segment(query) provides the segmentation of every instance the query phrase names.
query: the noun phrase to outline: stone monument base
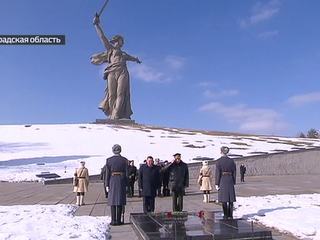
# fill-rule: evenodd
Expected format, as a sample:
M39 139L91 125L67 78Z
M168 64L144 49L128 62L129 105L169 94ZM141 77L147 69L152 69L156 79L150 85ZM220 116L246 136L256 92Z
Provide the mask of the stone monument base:
M95 124L106 124L123 125L135 125L137 124L134 120L130 119L96 119Z
M174 213L169 212L153 213L134 213L130 214L130 220L132 223L135 231L140 239L165 239L169 240L178 239L212 240L233 239L256 239L272 239L272 235L271 231L255 225L251 222L242 219L222 220L222 212L205 212L201 211L197 213L180 212Z

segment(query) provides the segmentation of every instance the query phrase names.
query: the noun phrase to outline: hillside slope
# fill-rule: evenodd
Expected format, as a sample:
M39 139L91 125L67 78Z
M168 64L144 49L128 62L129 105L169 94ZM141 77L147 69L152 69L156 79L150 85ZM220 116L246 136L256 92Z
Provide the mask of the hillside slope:
M149 155L162 160L171 160L174 153L180 152L184 161L188 163L198 161L204 158L218 159L220 155L220 147L225 144L231 148L230 156L248 156L283 151L290 151L311 148L320 146L320 141L316 139L304 139L269 136L261 136L230 133L176 129L136 125L132 126L99 124L59 124L55 125L34 125L30 126L16 125L0 125L0 180L11 181L38 180L35 174L42 172L54 172L63 177L69 177L73 175L74 170L78 165L80 160L85 160L91 174L98 174L107 157L112 155L111 147L116 143L122 146L122 155L130 159L134 159L137 166Z

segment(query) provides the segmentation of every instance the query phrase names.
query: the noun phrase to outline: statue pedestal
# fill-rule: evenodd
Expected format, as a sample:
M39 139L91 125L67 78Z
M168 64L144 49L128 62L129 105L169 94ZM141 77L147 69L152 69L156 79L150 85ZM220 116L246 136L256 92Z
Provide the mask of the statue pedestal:
M137 124L134 120L128 119L96 119L95 124L106 124L123 125L137 125Z

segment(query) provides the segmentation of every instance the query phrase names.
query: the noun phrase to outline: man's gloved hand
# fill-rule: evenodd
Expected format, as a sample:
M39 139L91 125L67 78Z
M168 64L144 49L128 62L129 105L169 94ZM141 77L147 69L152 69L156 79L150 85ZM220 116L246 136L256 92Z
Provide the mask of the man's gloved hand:
M220 187L217 185L215 185L216 190L219 191Z
M108 193L109 191L109 187L107 185L106 190Z

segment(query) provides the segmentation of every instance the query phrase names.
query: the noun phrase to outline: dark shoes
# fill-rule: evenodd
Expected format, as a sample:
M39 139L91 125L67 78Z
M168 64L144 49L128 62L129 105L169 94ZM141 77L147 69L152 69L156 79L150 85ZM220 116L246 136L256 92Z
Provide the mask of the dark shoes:
M121 221L123 206L111 206L111 221L110 225L115 226L123 225L124 224L123 221Z
M226 220L232 220L233 218L233 203L229 202L230 203L224 202L222 203L223 213L223 219Z

